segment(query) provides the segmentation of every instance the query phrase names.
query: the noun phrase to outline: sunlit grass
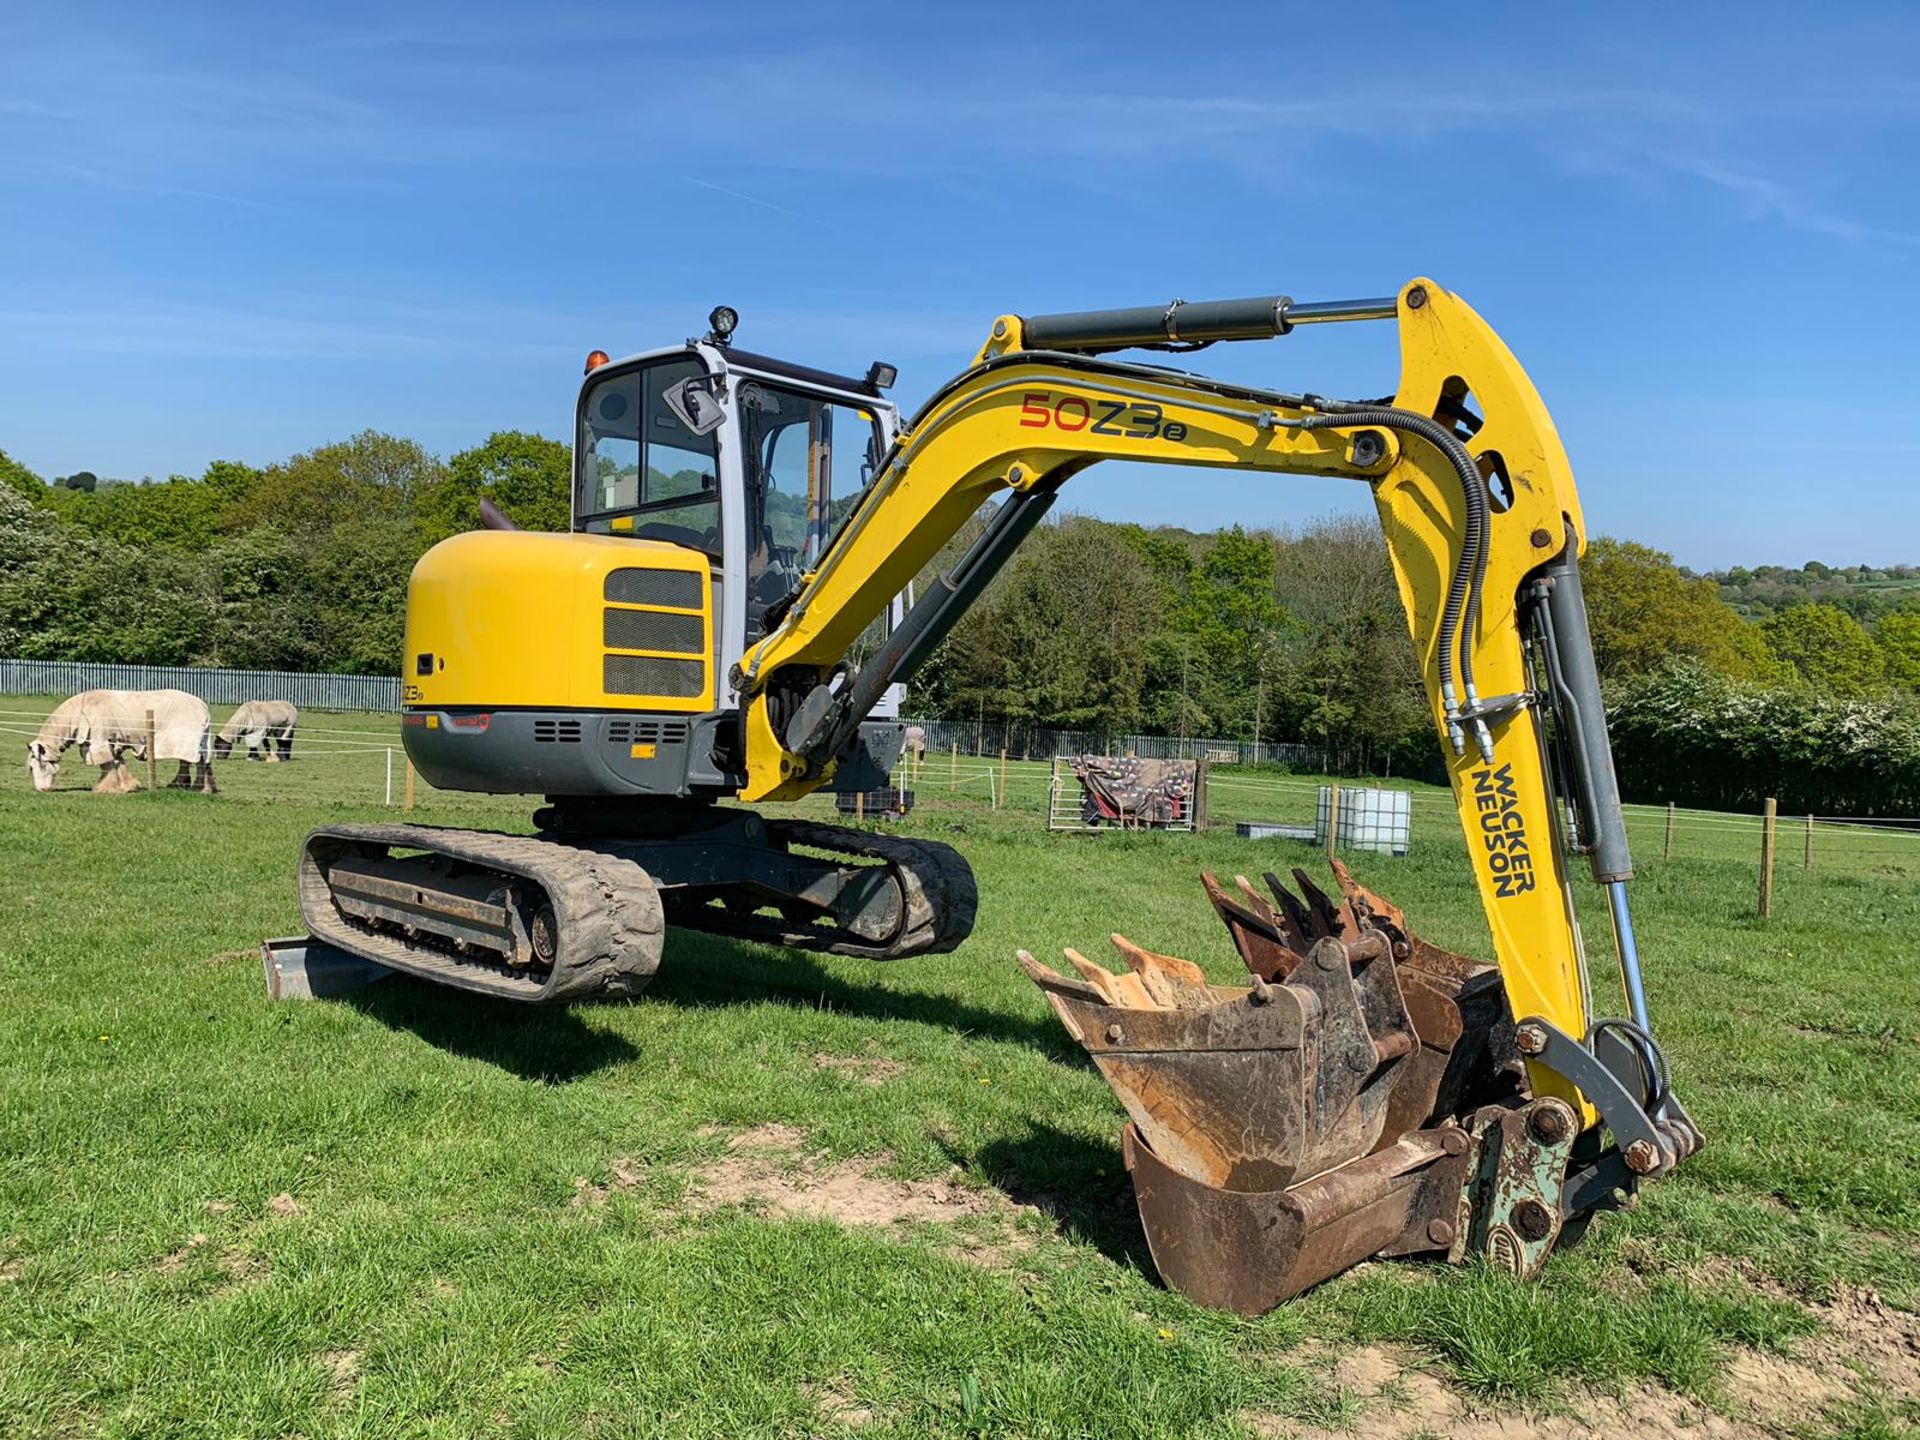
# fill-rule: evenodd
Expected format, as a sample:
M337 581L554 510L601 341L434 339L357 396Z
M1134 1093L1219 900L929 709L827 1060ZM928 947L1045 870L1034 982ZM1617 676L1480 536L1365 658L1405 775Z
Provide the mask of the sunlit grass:
M1246 1413L1335 1420L1346 1412L1304 1339L1405 1343L1487 1397L1541 1401L1576 1383L1656 1382L1711 1397L1729 1345L1792 1349L1812 1322L1794 1301L1750 1292L1735 1277L1753 1272L1806 1301L1857 1284L1909 1305L1920 1291L1919 867L1783 849L1774 919L1755 919L1756 853L1704 829L1669 862L1635 819L1643 876L1634 888L1657 1023L1709 1148L1629 1214L1609 1215L1530 1289L1475 1268L1374 1264L1257 1323L1206 1313L1159 1287L1140 1243L1118 1149L1119 1109L1011 961L1014 948L1100 950L1113 929L1232 978L1240 968L1194 877L1322 864L1310 846L1209 835L1048 835L1042 827L1047 767L1010 761L1005 809L985 808L987 762L929 757L911 830L960 845L981 877L979 929L960 953L879 967L682 934L670 938L660 978L641 1001L535 1013L394 980L350 1001L272 1007L262 995L257 941L298 929L290 876L299 838L317 822L396 816L382 804L390 718L322 716L290 766L223 765L221 796L32 794L18 765L0 788L0 1434L152 1435L803 1435L831 1432L829 1394L871 1411L861 1435L1230 1435ZM1031 1243L985 1268L954 1258L936 1227L894 1234L687 1206L688 1175L723 1152L725 1131L772 1122L803 1128L826 1162L862 1157L896 1175L960 1177L1050 1208ZM1450 807L1421 789L1407 858L1353 857L1356 871L1441 944L1480 954L1487 945ZM1311 780L1276 776L1213 807L1223 820L1310 815ZM418 790L416 818L525 827L531 803ZM1869 1393L1833 1422L1858 1435L1898 1434L1903 1400ZM878 1085L816 1062L819 1056L883 1056L902 1067ZM616 1160L640 1180L583 1209L576 1180L605 1185Z

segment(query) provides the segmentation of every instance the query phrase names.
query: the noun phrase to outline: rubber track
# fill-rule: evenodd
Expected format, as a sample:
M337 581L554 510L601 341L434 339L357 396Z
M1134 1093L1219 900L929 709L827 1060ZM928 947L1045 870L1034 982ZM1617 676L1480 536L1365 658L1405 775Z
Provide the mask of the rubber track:
M303 848L297 873L303 920L316 937L376 962L440 983L525 1002L540 1003L639 994L658 970L666 924L659 893L643 866L615 854L531 837L413 825L371 824L330 826L314 831ZM561 945L552 969L516 968L429 942L414 942L392 932L370 930L338 912L312 850L316 842L411 848L449 855L459 860L532 880L543 888L555 911Z
M977 909L977 886L971 867L956 849L941 842L882 835L851 827L785 820L765 822L770 837L780 843L883 862L894 873L906 901L903 923L892 939L882 945L831 927L790 922L775 916L732 912L713 905L669 905L673 925L799 949L886 961L954 950L971 933Z

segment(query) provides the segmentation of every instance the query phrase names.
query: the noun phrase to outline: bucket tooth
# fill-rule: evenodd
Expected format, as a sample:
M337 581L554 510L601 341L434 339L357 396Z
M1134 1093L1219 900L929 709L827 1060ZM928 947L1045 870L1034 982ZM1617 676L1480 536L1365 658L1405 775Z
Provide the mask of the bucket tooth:
M1351 910L1343 904L1337 905L1330 896L1320 889L1303 869L1296 867L1291 872L1301 894L1315 918L1320 934L1349 938L1359 930ZM1269 884L1273 884L1273 877L1268 875Z
M1202 1008L1212 1003L1211 991L1204 972L1199 966L1180 958L1158 954L1138 946L1121 934L1110 935L1110 941L1140 981L1153 1002L1164 1007L1189 1009Z
M1268 982L1284 980L1302 961L1304 954L1294 949L1279 919L1268 905L1253 894L1243 877L1235 877L1244 892L1245 903L1228 895L1212 874L1202 873L1201 880L1213 907L1227 928L1238 953L1250 972Z

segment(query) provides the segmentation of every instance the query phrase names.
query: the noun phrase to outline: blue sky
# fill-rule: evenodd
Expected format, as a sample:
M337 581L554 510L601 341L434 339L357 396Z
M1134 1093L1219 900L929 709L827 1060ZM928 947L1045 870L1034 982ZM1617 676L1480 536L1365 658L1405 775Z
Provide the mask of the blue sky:
M1378 6L1359 16L1320 5L871 7L790 4L503 5L11 4L0 27L0 446L44 474L168 475L226 456L262 463L369 426L412 435L445 454L505 427L563 435L584 352L634 350L696 332L718 300L742 311L741 343L832 368L895 360L908 405L966 361L994 314L1286 291L1302 299L1382 294L1419 272L1466 296L1506 337L1548 399L1572 456L1592 528L1657 544L1688 564L1920 561L1920 422L1911 345L1920 306L1920 6ZM1106 466L1073 482L1072 508L1141 522L1286 524L1365 504L1356 486ZM1277 386L1372 396L1393 385L1391 332L1369 325L1207 352L1206 369Z

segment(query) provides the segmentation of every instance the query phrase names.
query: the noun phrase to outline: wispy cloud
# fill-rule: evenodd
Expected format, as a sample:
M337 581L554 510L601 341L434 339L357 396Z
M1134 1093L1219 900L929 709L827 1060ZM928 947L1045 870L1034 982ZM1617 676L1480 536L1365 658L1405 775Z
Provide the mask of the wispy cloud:
M804 221L811 218L785 206L693 176L683 175L679 177L683 182L715 192L745 203L757 206Z
M271 208L258 199L192 187L141 180L112 174L88 167L56 162L45 165L46 172L86 184L127 193L207 201L259 209Z
M1887 242L1905 246L1920 244L1920 233L1876 226L1820 209L1786 182L1701 155L1649 152L1649 157L1675 173L1697 180L1739 199L1753 219L1775 221L1797 230L1854 243Z

